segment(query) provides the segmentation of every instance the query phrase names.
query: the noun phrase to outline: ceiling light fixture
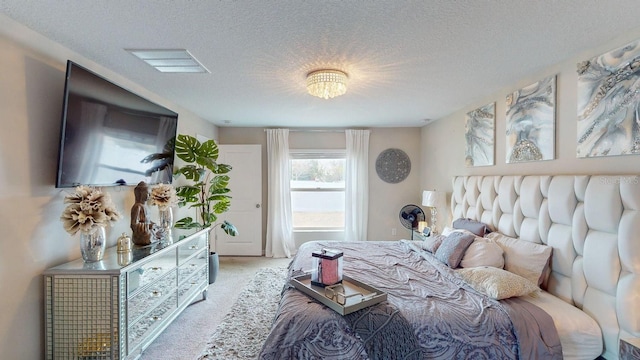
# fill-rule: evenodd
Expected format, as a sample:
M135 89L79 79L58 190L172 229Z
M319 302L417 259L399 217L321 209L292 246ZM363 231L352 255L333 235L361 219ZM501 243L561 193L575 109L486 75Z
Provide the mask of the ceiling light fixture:
M309 93L314 96L327 99L339 96L345 94L347 89L347 81L348 77L346 73L338 70L325 69L323 70L318 70L310 72L307 76L307 89Z

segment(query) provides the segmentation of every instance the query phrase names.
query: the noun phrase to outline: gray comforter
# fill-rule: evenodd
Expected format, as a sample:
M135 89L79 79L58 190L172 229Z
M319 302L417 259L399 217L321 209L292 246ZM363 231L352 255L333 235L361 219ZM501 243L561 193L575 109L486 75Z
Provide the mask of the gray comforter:
M270 333L260 354L260 359L525 359L562 359L560 343L551 318L543 311L531 304L517 299L497 301L478 293L466 284L454 271L408 241L389 242L314 242L303 245L291 263L289 276L311 270L311 252L326 247L344 251L344 274L373 286L387 293L388 300L344 316L339 314L292 287L285 285L281 302Z

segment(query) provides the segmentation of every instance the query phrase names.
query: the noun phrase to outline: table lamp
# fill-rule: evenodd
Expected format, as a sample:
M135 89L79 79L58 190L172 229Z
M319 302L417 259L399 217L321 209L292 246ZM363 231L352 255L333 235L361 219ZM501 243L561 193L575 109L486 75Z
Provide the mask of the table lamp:
M436 225L437 217L437 208L445 204L445 193L441 191L433 190L424 190L422 197L422 205L431 208L431 234L434 235L438 234Z

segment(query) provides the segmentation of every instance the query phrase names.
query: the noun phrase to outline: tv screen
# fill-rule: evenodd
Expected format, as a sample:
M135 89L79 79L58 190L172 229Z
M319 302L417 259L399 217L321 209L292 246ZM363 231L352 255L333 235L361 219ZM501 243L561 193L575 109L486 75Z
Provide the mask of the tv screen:
M171 183L178 114L166 108L145 99L117 85L69 60L67 64L56 186L60 188L82 185L103 186L136 185L140 180L150 184Z

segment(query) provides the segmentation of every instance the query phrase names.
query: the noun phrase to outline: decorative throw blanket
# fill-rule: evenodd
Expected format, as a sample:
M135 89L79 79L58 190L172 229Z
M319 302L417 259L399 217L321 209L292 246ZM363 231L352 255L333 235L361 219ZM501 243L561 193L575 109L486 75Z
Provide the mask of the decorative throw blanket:
M558 334L551 318L546 312L533 304L519 298L510 298L501 300L511 319L514 326L514 330L518 338L520 351L519 355L521 359L563 359L561 346Z
M282 299L270 333L260 355L261 359L439 359L466 358L489 359L521 359L532 358L561 359L562 355L558 336L551 318L540 309L523 301L497 301L478 293L466 284L455 272L428 253L417 252L410 242L398 241L394 242L314 242L303 245L290 265L289 276L310 271L312 262L311 252L325 247L338 249L344 252L344 274L386 292L388 301L343 316L290 286L285 286Z

